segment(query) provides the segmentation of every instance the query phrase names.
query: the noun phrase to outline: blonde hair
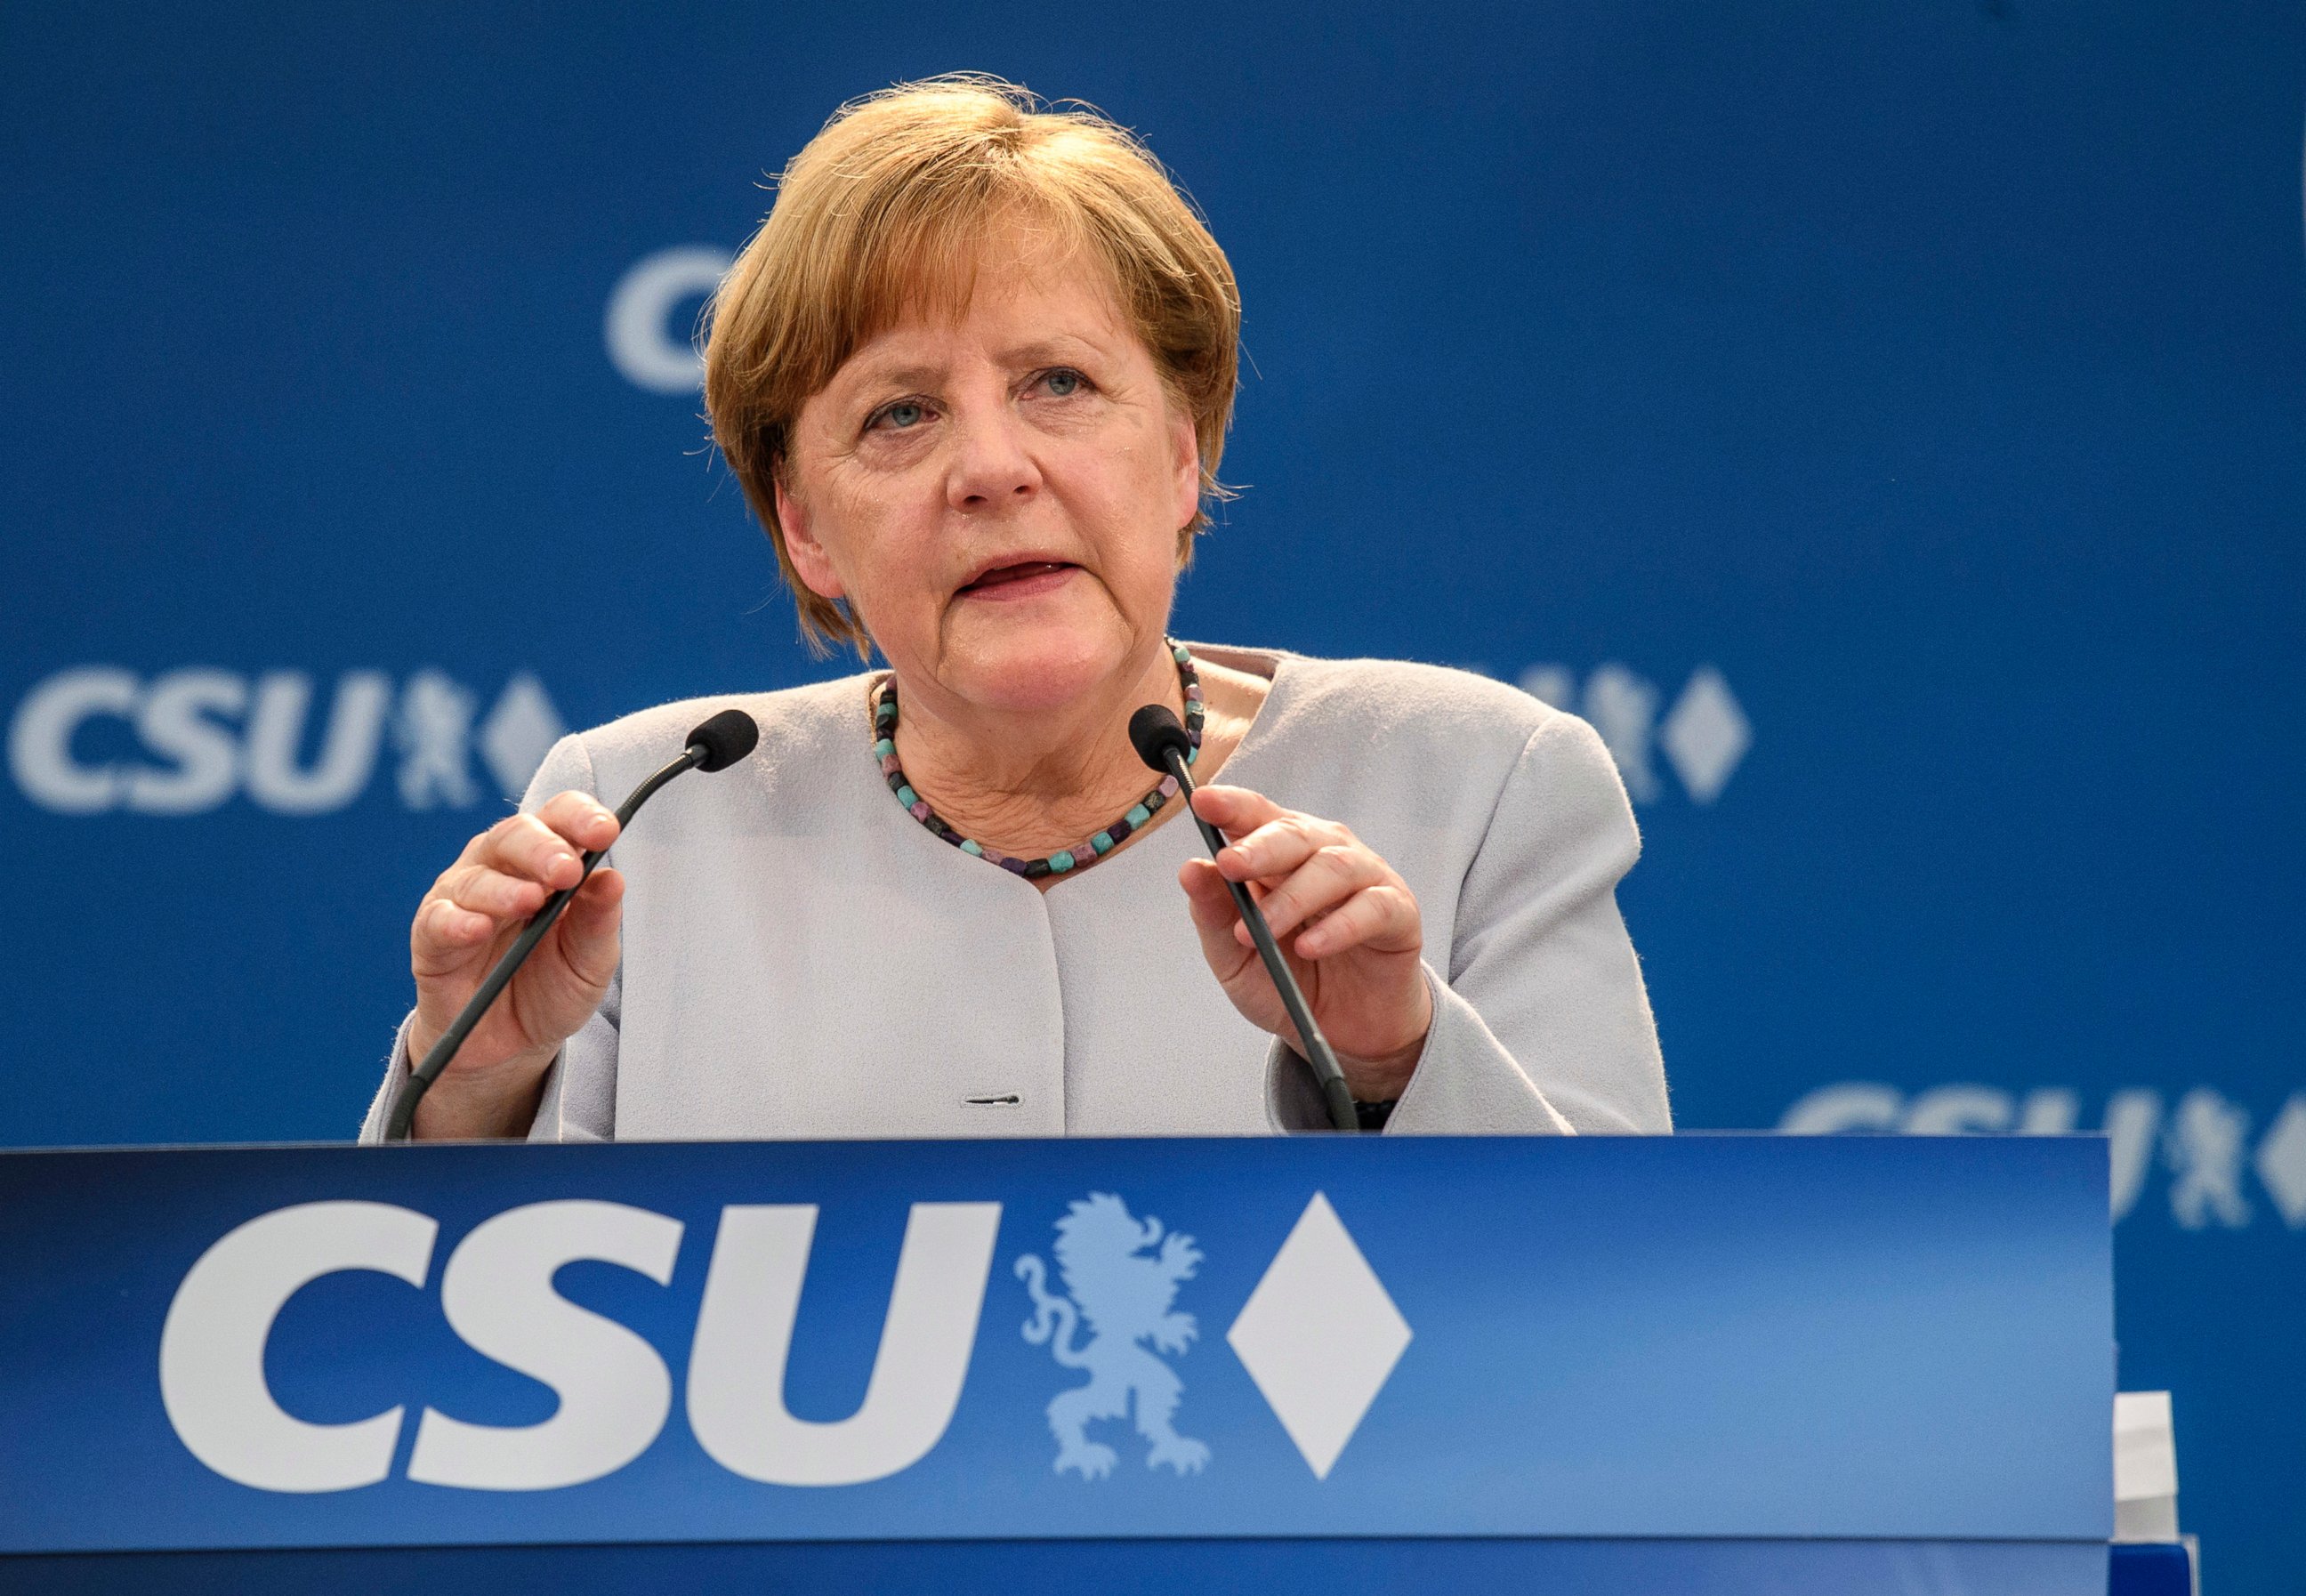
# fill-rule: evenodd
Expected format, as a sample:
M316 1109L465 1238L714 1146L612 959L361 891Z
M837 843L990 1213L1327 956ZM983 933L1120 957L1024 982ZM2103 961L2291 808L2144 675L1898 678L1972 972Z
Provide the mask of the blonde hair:
M1171 400L1194 421L1204 501L1227 496L1216 476L1236 388L1240 299L1229 263L1200 217L1149 149L1130 132L1089 107L1047 108L1026 90L996 78L966 73L897 86L844 105L780 175L775 205L719 286L709 312L705 394L715 440L770 536L812 649L843 640L869 658L871 641L848 606L811 592L795 572L775 509L775 489L799 410L861 346L913 312L958 312L968 303L977 246L997 226L1024 219L1063 247L1087 247L1108 271L1122 308L1155 361ZM1180 569L1209 516L1200 508L1178 535Z

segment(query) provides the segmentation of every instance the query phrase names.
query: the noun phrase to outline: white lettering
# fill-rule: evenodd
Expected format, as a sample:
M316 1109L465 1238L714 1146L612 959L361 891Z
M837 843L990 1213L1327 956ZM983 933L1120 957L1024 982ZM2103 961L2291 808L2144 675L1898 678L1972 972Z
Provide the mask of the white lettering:
M882 1336L861 1406L845 1421L817 1422L793 1418L784 1404L785 1372L817 1210L807 1205L731 1206L723 1209L692 1351L686 1400L691 1428L705 1451L723 1466L748 1479L791 1486L840 1486L883 1478L910 1467L936 1445L952 1420L969 1363L1001 1216L995 1203L916 1203L910 1211Z
M380 672L350 672L339 679L318 764L305 772L296 763L312 694L312 679L302 672L269 673L259 684L248 737L246 785L251 799L273 813L301 815L329 812L349 805L368 783L376 761L386 713L392 696L389 679Z
M314 1425L280 1409L264 1380L265 1350L274 1320L293 1294L316 1279L345 1270L372 1270L423 1286L438 1227L435 1220L407 1208L364 1201L322 1201L280 1209L243 1224L213 1244L186 1275L170 1306L161 1337L159 1372L164 1407L181 1442L207 1467L235 1482L266 1490L304 1493L347 1489L383 1481L389 1472L404 1413L400 1406L353 1423Z
M2142 1192L2164 1108L2159 1093L2148 1088L2131 1088L2115 1093L2108 1101L2103 1125L2110 1144L2110 1208L2112 1219L2118 1222L2130 1213Z
M2017 1105L2009 1092L1981 1086L1960 1084L1937 1088L1917 1096L1907 1111L1903 1129L1909 1134L1934 1135L2005 1131L2011 1128Z
M136 719L138 735L148 751L174 762L172 767L132 769L126 778L126 807L137 812L158 815L184 815L214 809L229 800L237 781L237 756L232 732L207 717L212 714L239 716L246 708L247 688L244 678L226 670L192 668L173 671L157 680Z
M702 383L702 363L688 331L676 337L670 322L672 311L684 302L711 295L734 260L728 251L713 246L676 246L653 252L633 266L618 283L607 304L603 337L611 363L627 380L647 391L664 394L695 393Z
M100 715L126 718L135 707L140 684L134 673L115 668L87 667L62 671L44 681L23 700L11 725L8 755L13 777L30 800L51 810L69 814L96 814L113 807L118 799L121 775L113 766L85 766L74 761L70 747L74 734L86 721Z
M1889 1086L1868 1082L1850 1082L1824 1086L1811 1092L1787 1111L1778 1129L1789 1134L1830 1134L1855 1131L1887 1131L1895 1124L1905 1103L1902 1093Z
M2017 1129L2020 1133L2032 1136L2071 1133L2079 1123L2080 1095L2069 1088L2046 1088L2029 1091L2023 1102Z
M517 1208L483 1223L459 1244L443 1272L441 1293L445 1317L465 1341L485 1356L553 1387L560 1404L552 1417L530 1427L470 1424L428 1407L422 1416L407 1473L414 1481L476 1489L531 1490L563 1488L595 1479L625 1466L654 1442L670 1410L672 1381L651 1344L624 1326L569 1302L553 1290L553 1276L564 1264L596 1259L631 1268L661 1284L669 1284L684 1228L679 1221L636 1207L601 1201L561 1199Z

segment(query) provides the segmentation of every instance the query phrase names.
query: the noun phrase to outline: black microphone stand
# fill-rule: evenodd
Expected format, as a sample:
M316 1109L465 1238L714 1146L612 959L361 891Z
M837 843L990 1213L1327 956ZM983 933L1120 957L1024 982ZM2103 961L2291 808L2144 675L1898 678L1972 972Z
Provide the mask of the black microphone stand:
M582 856L579 883L552 893L492 969L396 1096L385 1130L386 1141L407 1139L418 1105L499 995L554 925L598 865L606 850L588 850ZM749 753L758 737L757 726L739 711L724 711L692 733L684 753L638 784L615 813L620 834L643 805L668 782L694 768L717 772Z
M1300 986L1282 953L1266 919L1246 883L1226 880L1230 893L1298 1036L1320 1088L1333 1130L1356 1132L1362 1128L1359 1112L1335 1054L1313 1017ZM1192 808L1191 798L1196 788L1185 758L1192 745L1176 718L1165 705L1141 707L1131 719L1130 738L1143 760L1177 780L1181 796L1213 858L1228 843L1220 831Z

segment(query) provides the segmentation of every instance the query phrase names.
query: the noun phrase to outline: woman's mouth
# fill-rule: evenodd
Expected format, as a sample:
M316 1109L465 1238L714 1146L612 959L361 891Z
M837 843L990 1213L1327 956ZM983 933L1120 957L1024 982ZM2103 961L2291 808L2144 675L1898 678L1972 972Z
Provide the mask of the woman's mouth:
M959 590L961 595L974 597L1022 598L1053 590L1080 568L1068 562L1025 561L995 568Z

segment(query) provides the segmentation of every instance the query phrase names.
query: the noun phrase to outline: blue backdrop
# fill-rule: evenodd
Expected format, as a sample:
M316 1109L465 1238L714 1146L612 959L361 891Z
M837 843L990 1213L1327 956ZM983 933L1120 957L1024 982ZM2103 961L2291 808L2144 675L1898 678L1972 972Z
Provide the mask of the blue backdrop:
M768 550L709 454L682 346L705 279L766 206L760 185L841 99L903 77L973 66L1095 102L1142 132L1200 199L1243 283L1249 361L1227 476L1246 484L1183 590L1183 636L1452 661L1521 681L1594 719L1627 771L1649 846L1622 899L1647 967L1682 1124L1930 1131L2104 1128L2113 1132L2124 1386L2175 1387L2185 1517L2222 1585L2294 1590L2306 1522L2306 1083L2291 1014L2301 976L2298 713L2306 425L2299 8L2007 0L1348 8L1182 2L1166 7L11 7L0 16L0 533L8 556L0 650L13 926L0 969L0 1141L15 1144L343 1137L354 1127L406 993L406 918L424 886L559 730L672 696L808 678Z

